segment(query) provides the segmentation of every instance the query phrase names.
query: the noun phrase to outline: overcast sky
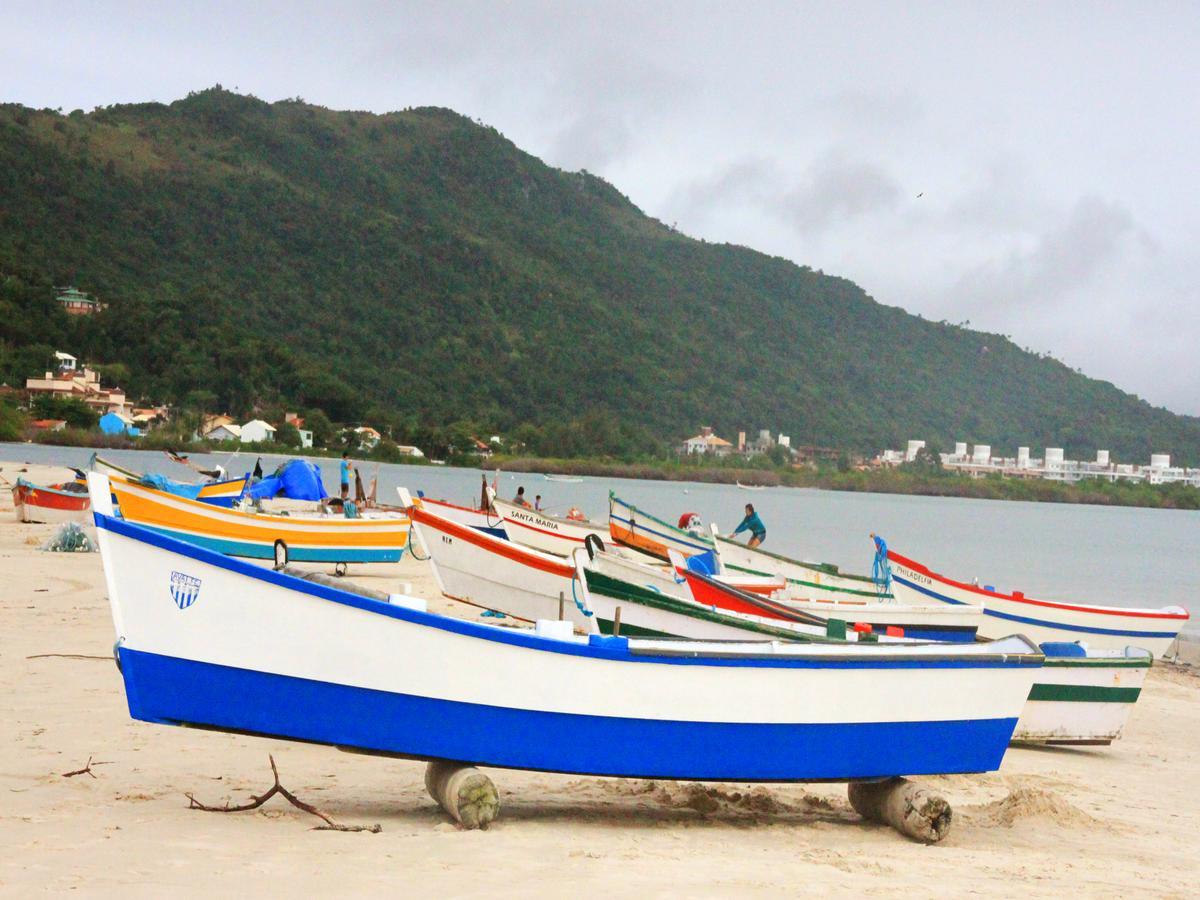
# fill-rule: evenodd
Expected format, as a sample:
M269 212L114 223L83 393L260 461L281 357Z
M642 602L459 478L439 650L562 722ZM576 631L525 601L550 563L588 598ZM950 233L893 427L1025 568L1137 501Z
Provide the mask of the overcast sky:
M1175 411L1200 414L1200 64L1200 7L1195 3L509 3L92 3L5 2L0 30L0 100L72 110L119 102L171 100L217 82L271 100L296 96L333 108L384 111L419 105L444 105L495 126L518 145L557 166L600 173L647 212L693 236L746 245L855 280L882 303L998 332Z

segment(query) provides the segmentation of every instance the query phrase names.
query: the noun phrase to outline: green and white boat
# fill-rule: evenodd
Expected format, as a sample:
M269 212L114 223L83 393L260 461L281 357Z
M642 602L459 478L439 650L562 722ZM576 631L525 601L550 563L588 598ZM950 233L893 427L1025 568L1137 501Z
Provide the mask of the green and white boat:
M1122 650L1089 648L1079 643L1049 642L1040 645L1046 656L1043 668L1039 671L1012 738L1013 742L1046 744L1107 745L1120 738L1152 664L1152 656L1148 650L1130 646Z

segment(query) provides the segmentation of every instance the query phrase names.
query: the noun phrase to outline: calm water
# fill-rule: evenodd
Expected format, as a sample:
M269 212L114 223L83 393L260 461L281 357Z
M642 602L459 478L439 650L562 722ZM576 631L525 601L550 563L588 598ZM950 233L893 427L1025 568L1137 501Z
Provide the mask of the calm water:
M753 502L769 531L765 548L793 557L832 562L849 571L868 574L873 554L869 533L883 534L891 547L953 577L1042 598L1109 605L1182 606L1194 613L1188 630L1200 635L1200 512L846 493L784 487L751 492L724 485L588 478L581 483L555 483L539 475L500 474L500 495L510 498L522 484L531 500L538 493L551 511L562 511L574 503L592 518L607 518L607 491L672 522L684 511L695 512L727 533L740 520L745 502ZM479 498L480 472L476 470L387 464L379 466L379 500L394 498L397 485L471 506ZM88 449L0 443L0 455L8 476L11 462L84 466L92 453ZM103 456L132 469L188 480L191 472L156 451L106 451ZM192 456L201 465L221 464L234 475L252 468L257 454ZM317 460L328 487L337 487L337 460ZM285 457L263 456L263 467L268 473ZM366 482L377 472L374 462L359 465Z

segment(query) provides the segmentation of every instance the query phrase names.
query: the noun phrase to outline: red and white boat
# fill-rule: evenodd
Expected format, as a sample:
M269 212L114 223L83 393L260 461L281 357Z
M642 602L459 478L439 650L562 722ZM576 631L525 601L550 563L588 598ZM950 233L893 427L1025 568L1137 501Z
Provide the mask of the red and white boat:
M576 548L582 548L589 535L594 535L602 540L609 538L609 525L592 522L584 518L576 518L551 515L542 511L493 497L492 502L497 513L503 520L503 525L509 539L539 550L561 556L569 556Z
M90 518L91 504L86 487L78 487L72 482L47 487L35 485L19 477L12 491L17 521L35 523L87 522Z
M951 579L914 560L889 549L883 544L890 570L892 592L898 600L918 602L936 601L956 607L983 604L984 615L979 631L980 636L993 638L1016 629L1037 642L1085 641L1090 647L1120 651L1129 646L1144 648L1159 658L1168 650L1189 618L1189 612L1178 606L1159 608L1128 608L1055 602L1030 598L1020 591L1002 592L991 587L965 583Z

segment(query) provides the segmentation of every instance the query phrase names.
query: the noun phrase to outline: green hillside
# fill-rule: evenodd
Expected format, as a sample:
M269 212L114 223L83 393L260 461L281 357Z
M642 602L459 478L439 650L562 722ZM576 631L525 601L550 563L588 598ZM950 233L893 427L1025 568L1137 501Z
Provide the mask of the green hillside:
M1200 448L1200 419L1177 416L1015 346L1003 337L930 322L877 302L852 283L741 247L695 241L646 216L613 187L595 176L552 169L488 128L445 109L418 109L382 115L332 111L297 101L270 104L215 88L173 103L130 105L66 114L0 106L0 376L11 382L41 368L51 348L114 364L126 390L165 401L242 412L281 405L324 409L336 422L372 418L405 435L422 423L472 422L481 430L538 424L573 440L568 452L634 448L684 437L707 423L725 435L766 427L802 442L872 451L913 437L988 442L1009 453L1019 444L1062 446L1073 456L1106 446L1121 460L1145 461L1152 450L1195 462ZM51 285L70 283L99 296L110 308L94 319L69 321L54 303Z

